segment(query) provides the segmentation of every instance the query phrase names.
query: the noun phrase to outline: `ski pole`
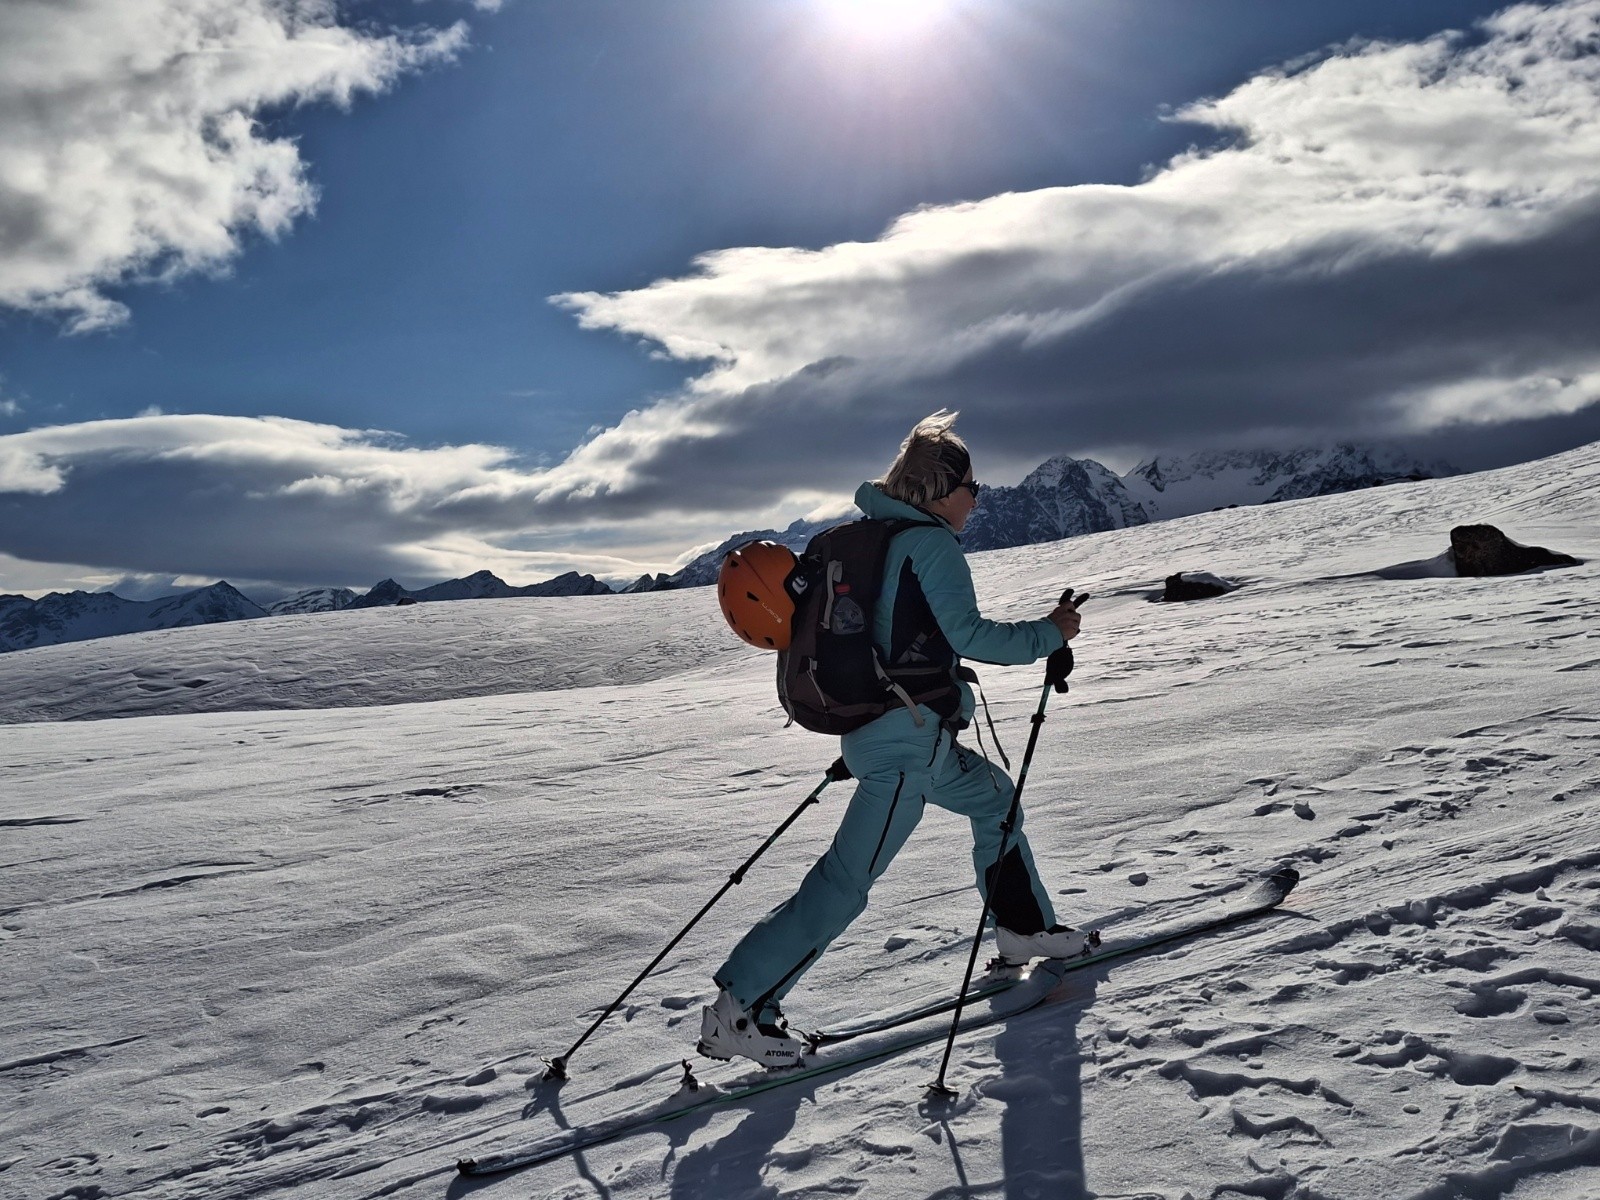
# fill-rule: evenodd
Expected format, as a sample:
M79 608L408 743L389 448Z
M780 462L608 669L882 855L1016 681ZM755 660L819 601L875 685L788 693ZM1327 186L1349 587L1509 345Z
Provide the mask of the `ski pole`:
M1062 647L1049 656L1037 710L1031 718L1032 727L1007 814L1001 826L1002 838L995 861L996 876L985 889L984 903L960 990L938 1075L926 1090L937 1095L954 1098L958 1093L946 1085L945 1078L983 934L988 924L995 885L998 881L998 868L1008 851L1030 765L1039 737L1051 691L1068 692L1067 677L1073 669L1073 655L1069 644L1064 641ZM1058 603L1080 605L1089 598L1087 593L1074 598L1072 587L1067 587Z
M801 803L729 878L720 889L600 1015L565 1053L552 1059L544 1059L548 1068L543 1078L547 1080L567 1080L566 1067L571 1057L611 1014L616 1011L634 990L705 916L733 886L740 884L750 868L762 855L801 815L807 807L818 802L822 791L832 782L850 779L852 775L841 756L825 771L823 779Z

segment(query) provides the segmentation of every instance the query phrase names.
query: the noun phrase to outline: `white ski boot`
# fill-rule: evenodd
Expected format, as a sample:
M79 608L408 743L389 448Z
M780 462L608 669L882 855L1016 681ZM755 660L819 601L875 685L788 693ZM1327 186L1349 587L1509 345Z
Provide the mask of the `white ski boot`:
M1010 969L1021 968L1034 958L1069 959L1088 956L1102 943L1098 930L1081 931L1062 925L1055 925L1043 931L1029 935L1022 935L1002 927L996 926L996 943L999 954L998 965Z
M770 1069L801 1065L807 1044L789 1032L786 1024L759 1022L747 1011L741 1008L730 992L723 989L713 1005L703 1008L702 1030L697 1050L702 1055L723 1061L740 1055Z

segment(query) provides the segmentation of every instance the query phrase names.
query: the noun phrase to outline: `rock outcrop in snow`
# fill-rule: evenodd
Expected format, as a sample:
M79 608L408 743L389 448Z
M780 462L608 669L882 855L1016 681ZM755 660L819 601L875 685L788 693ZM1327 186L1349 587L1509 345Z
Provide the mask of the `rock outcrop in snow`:
M1551 551L1541 546L1529 546L1513 541L1494 525L1477 524L1453 527L1450 533L1451 557L1458 574L1464 576L1497 576L1514 574L1546 567L1576 565L1578 560L1568 555Z
M1160 598L1166 602L1184 602L1217 597L1235 590L1241 585L1235 582L1205 571L1174 573L1166 578Z

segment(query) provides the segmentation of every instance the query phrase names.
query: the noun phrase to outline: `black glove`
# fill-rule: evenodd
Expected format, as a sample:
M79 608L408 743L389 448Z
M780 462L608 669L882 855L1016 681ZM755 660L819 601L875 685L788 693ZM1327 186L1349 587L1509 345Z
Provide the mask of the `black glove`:
M1074 669L1074 655L1069 643L1064 642L1062 646L1047 657L1046 682L1058 693L1063 694L1069 691L1067 679ZM1089 598L1087 593L1074 597L1074 588L1068 587L1063 593L1058 603L1079 606Z
M1061 648L1051 653L1047 658L1046 681L1058 693L1067 693L1069 689L1067 679L1074 667L1074 654L1069 644L1063 644Z

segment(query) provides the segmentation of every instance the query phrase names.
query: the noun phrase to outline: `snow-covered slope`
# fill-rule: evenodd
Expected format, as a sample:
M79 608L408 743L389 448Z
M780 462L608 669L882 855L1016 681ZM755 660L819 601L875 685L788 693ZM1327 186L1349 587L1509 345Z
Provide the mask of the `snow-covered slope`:
M742 661L739 642L730 643L710 589L690 592L601 597L576 605L571 599L531 598L347 610L194 628L181 642L150 633L106 640L65 656L38 649L0 657L0 721L90 719L124 715L264 709L342 708L643 682L698 668L713 670Z
M130 601L109 593L51 593L35 601L19 596L0 597L0 652L74 642L146 630L160 630L219 622L250 620L267 616L267 612L224 581L206 587L150 601Z
M543 1088L538 1054L560 1053L801 800L836 752L827 740L781 727L767 659L723 634L704 590L543 603L482 601L469 684L434 665L470 642L426 606L254 622L27 651L0 659L0 694L68 707L108 683L97 665L109 646L142 645L147 670L256 660L207 703L242 711L184 712L205 687L163 693L170 716L0 726L0 1195L24 1197L686 1197L1218 1197L1583 1200L1600 1193L1600 780L1599 629L1600 445L1508 471L1223 512L973 557L979 592L993 616L1042 613L1067 581L1091 592L1071 695L1052 699L1025 802L1033 845L1063 918L1117 926L1281 862L1305 874L1288 912L1206 940L1077 974L1052 1006L957 1042L949 1106L926 1100L936 1047L765 1096L479 1188L455 1181L452 1162L673 1091L721 956L755 917L788 893L831 835L846 788L831 788L574 1059L568 1085ZM815 1025L954 985L976 915L965 822L931 810L859 919L789 1000L791 1017ZM1388 579L1371 572L1440 552L1450 525L1471 519L1584 558L1583 566L1506 579ZM468 685L484 694L381 707L265 712L287 685L264 670L275 643L313 625L325 639L312 668L339 705L366 679L366 699L413 700ZM986 687L1013 752L1037 700L1038 668L987 669ZM1143 599L1165 574L1202 568L1246 582L1237 593L1185 606ZM633 666L625 651L663 656L639 682L603 683ZM703 1064L707 1082L739 1076L737 1065ZM53 715L13 699L12 720ZM151 693L112 688L133 712Z

